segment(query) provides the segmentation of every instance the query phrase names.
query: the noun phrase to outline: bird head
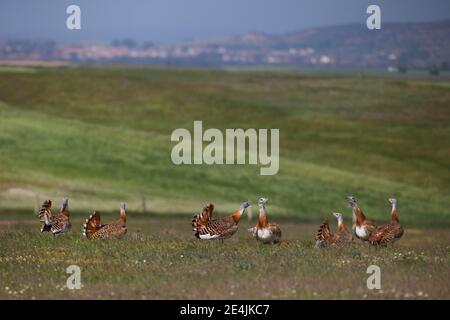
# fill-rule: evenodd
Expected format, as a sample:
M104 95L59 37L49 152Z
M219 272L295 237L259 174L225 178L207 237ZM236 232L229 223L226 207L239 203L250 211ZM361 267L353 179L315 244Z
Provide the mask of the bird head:
M336 220L342 220L343 218L343 217L342 213L333 212L332 214L338 219Z
M346 198L351 207L356 207L357 205L357 199L353 196L349 196Z
M245 201L247 202L243 202L240 206L240 209L245 209L249 207L250 206L250 202L249 201Z
M125 211L126 207L125 202L121 202L120 205L120 209L121 211Z
M395 198L389 198L388 200L394 208L395 206L396 208L397 203L397 199Z
M268 201L270 199L262 197L261 197L258 202L259 205L265 205Z
M343 217L342 213L333 212L333 214L336 218L339 226L340 225L343 224Z

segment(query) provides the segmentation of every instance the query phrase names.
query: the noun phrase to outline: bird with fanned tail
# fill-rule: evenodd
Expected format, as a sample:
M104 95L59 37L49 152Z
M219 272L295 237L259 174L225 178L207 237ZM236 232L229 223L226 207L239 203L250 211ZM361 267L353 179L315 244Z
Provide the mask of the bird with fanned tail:
M273 244L281 242L282 233L280 228L277 224L273 223L269 223L266 212L265 205L269 200L266 198L260 198L258 202L259 209L259 213L258 222L255 227L248 229L248 231L252 234L255 239L264 243L271 243Z
M69 216L68 202L68 198L64 196L62 203L60 211L55 215L52 214L52 200L45 200L38 214L41 224L41 232L50 232L54 235L65 233L69 231L71 227Z
M119 238L126 234L127 230L126 224L126 220L125 203L121 202L120 205L120 215L119 219L115 222L110 224L100 224L100 214L98 211L94 211L85 222L83 226L82 232L85 237L89 239L98 239L115 238Z
M333 213L337 220L338 226L338 230L334 235L331 231L328 221L324 221L320 226L317 232L316 237L316 247L323 248L327 246L334 245L339 246L353 243L353 237L351 233L347 229L344 224L343 219L343 215L340 213Z
M359 207L357 203L357 199L352 196L348 196L347 200L351 207L352 208L353 218L352 232L357 238L363 241L368 241L368 240L372 233L377 227L375 223L367 219L363 212Z
M392 207L391 210L391 221L388 223L380 226L374 230L368 240L371 244L376 245L380 245L384 246L393 243L398 240L403 236L404 232L403 228L400 224L398 216L397 207L397 200L394 198L390 198L389 201Z
M205 206L200 214L194 216L192 223L193 232L196 238L204 240L209 240L218 239L222 240L229 238L235 234L238 229L238 224L245 209L251 205L248 201L241 204L239 209L229 216L217 219L212 219L214 209L214 205L212 204Z

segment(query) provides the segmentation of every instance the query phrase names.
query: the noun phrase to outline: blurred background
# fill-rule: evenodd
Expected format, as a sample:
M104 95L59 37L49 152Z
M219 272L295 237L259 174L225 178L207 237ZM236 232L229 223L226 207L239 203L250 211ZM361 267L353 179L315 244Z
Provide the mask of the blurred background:
M368 30L366 9L373 1L350 0L340 1L259 0L229 1L192 0L146 1L22 1L0 0L0 207L4 219L26 219L44 198L58 199L67 194L72 200L72 210L84 215L93 209L113 211L121 200L127 201L130 212L160 215L197 213L207 201L215 203L220 214L236 209L241 201L267 196L274 216L317 221L339 210L350 216L350 210L343 199L350 194L357 196L370 216L381 220L389 218L388 196L397 196L403 221L420 224L450 224L450 138L450 72L450 2L442 0L376 1L381 9L381 30ZM192 128L194 120L203 120L203 128L280 128L280 170L277 176L259 176L259 166L174 166L170 159L170 133L177 128ZM73 3L81 7L81 30L68 30L66 8Z
M159 1L114 1L100 0L75 2L81 7L82 19L81 30L70 30L66 28L66 8L74 1L13 1L3 0L1 4L0 21L0 59L10 61L20 60L24 63L34 60L67 63L73 62L122 63L147 63L165 65L200 66L212 67L239 66L317 67L330 69L334 67L387 69L392 72L404 72L409 68L428 68L430 72L447 71L450 51L449 30L450 5L444 0L425 1L421 0L405 1L377 1L382 10L382 29L375 32L368 30L365 23L367 16L366 9L372 2L357 0L334 1L330 0L312 1L285 0L280 3L274 0L218 1L199 0L185 1L179 0Z

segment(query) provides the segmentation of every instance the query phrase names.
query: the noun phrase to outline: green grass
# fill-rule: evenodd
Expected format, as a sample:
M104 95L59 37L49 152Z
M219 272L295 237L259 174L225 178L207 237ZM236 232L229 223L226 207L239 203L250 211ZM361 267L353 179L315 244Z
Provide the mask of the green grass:
M198 211L205 202L215 202L220 213L226 213L236 208L239 203L248 199L256 201L261 194L270 198L274 216L288 216L317 222L332 211L341 211L348 217L350 212L343 198L350 194L357 196L363 209L374 219L388 220L389 206L387 199L391 195L398 197L402 221L414 224L450 224L450 172L449 168L450 144L450 92L446 81L406 80L364 76L262 72L240 72L151 68L93 68L37 68L33 73L7 72L0 75L0 207L6 215L18 216L17 212L32 211L36 197L57 199L67 194L71 198L72 210L83 215L95 208L110 211L115 209L120 200L126 200L131 211L140 211L144 198L149 211L160 213L191 214ZM259 176L259 166L174 166L170 159L171 148L170 135L174 129L182 127L192 130L193 120L203 120L204 128L280 128L280 172L274 176Z
M0 66L0 73L34 73L35 71L35 69L31 67L10 66L1 65Z
M12 299L77 298L230 298L254 299L275 298L449 298L450 154L450 82L418 78L383 77L379 75L325 74L258 71L223 71L129 67L0 69L0 274L0 298ZM179 128L192 129L193 120L203 120L203 128L280 128L280 172L274 176L259 176L259 166L174 166L170 159L172 130ZM349 248L318 250L313 247L314 231L324 218L332 220L331 211L341 211L349 225L351 214L344 197L355 194L367 216L381 223L389 219L388 196L398 197L400 219L406 231L405 235L393 248L374 248L358 243ZM270 198L269 211L271 219L280 223L286 242L279 246L265 246L255 242L246 233L247 221L242 221L238 235L225 243L196 241L190 231L190 217L208 201L216 204L217 216L228 214L246 200L256 201L261 195ZM93 209L101 210L105 223L117 218L118 202L127 201L129 234L120 241L88 241L79 235L82 222ZM69 195L73 232L56 238L40 232L34 211L35 202L50 198L57 202L65 195ZM67 290L65 269L70 263L82 267L83 288L78 291ZM382 268L382 291L371 291L366 288L366 269L372 263Z
M425 229L409 228L402 239L393 247L383 248L370 247L359 242L348 248L331 248L323 250L315 248L313 238L317 225L303 224L281 221L285 243L273 246L256 243L245 230L249 224L244 218L236 236L224 242L196 240L190 233L189 219L171 218L151 218L140 216L129 216L129 232L123 240L92 241L82 238L80 231L81 221L75 219L72 233L54 237L49 234L40 234L38 223L0 225L0 240L2 244L0 255L0 299L275 299L450 299L450 291L448 271L450 266L449 234L447 229ZM66 268L70 265L78 265L81 269L82 289L69 291L66 286ZM381 290L367 290L367 267L374 264L381 268Z

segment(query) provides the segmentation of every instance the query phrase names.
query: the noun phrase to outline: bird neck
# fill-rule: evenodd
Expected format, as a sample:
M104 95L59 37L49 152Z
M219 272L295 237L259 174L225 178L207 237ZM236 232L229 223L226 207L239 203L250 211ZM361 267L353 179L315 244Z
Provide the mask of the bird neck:
M345 231L345 226L341 217L339 220L338 218L338 230L341 232Z
M393 222L397 222L397 223L399 222L398 213L396 208L396 204L393 204L392 206L391 217L391 221Z
M237 224L239 222L242 215L245 209L243 208L242 208L238 210L232 214L232 217L235 223Z
M268 222L267 215L265 210L265 206L261 204L259 206L259 213L258 226L259 228L263 228L267 226Z
M126 222L126 214L125 210L121 209L120 214L120 219L118 219L124 223Z
M354 220L358 226L359 225L362 224L366 219L366 218L362 211L359 207L356 206L353 208Z

